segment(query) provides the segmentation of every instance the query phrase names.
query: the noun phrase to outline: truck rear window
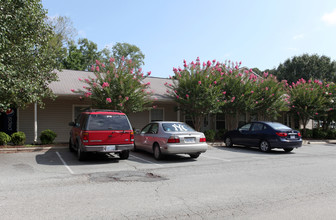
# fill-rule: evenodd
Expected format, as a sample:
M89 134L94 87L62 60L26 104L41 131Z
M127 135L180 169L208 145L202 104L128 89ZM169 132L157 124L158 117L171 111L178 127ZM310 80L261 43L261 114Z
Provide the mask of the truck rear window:
M132 130L131 126L126 115L101 115L97 114L95 115L90 115L89 118L87 125L87 130Z

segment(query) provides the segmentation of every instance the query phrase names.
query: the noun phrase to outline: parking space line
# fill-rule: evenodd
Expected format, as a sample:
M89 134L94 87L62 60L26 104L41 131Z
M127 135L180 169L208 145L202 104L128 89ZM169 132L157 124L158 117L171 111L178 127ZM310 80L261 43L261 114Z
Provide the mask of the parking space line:
M69 166L68 166L59 153L60 152L56 152L56 153L64 165L68 170L71 174L75 174L74 173Z
M230 162L232 160L225 159L214 157L209 156L201 155L201 157L205 157L206 158L218 160L226 162Z
M139 157L133 156L135 155L130 155L130 156L135 158L146 162L149 163L162 167L164 167L162 165L149 161Z

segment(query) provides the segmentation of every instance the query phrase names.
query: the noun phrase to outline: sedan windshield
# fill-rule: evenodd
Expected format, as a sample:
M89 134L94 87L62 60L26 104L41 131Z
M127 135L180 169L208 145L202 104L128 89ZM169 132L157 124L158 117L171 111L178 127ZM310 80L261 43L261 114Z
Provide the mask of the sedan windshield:
M163 123L162 126L164 131L182 132L189 131L195 131L195 130L186 124L182 123Z

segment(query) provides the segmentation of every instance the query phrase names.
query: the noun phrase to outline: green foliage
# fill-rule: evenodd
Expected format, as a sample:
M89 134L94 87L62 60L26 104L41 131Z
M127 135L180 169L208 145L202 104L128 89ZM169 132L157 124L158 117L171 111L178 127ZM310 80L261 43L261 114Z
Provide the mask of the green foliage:
M204 131L204 134L206 138L206 140L211 142L215 140L216 131L214 130L210 130L212 129Z
M63 64L64 68L74 70L89 70L90 66L94 64L96 60L100 58L100 53L97 48L97 44L85 38L83 39L79 39L78 41L78 45L77 45L72 41L69 42L68 52L68 56L66 58L63 62Z
M112 54L114 58L118 61L122 61L122 57L124 57L124 59L128 59L133 61L135 70L136 69L139 69L143 64L144 66L144 60L145 56L137 46L131 44L125 43L116 43L112 48Z
M11 140L14 145L22 145L24 144L26 140L26 136L24 132L16 132L11 135Z
M5 145L9 142L11 141L11 137L7 134L4 132L0 132L0 145Z
M135 64L130 60L122 58L122 60L118 62L113 58L111 58L109 63L105 64L96 61L96 65L91 67L91 70L95 72L96 77L82 80L88 85L84 90L72 91L79 94L80 94L86 98L90 98L94 107L98 108L120 110L126 113L131 113L140 112L149 109L152 103L150 99L151 91L148 91L150 83L144 83L144 80L150 75L150 71L145 76L141 71L143 70L139 69L135 70Z
M40 137L41 143L44 144L51 144L55 141L54 140L57 136L57 134L53 131L49 129L42 131Z
M173 78L173 83L171 84L166 83L165 85L168 89L167 91L170 97L172 97L179 105L180 110L191 118L196 130L200 131L201 124L203 121L204 117L210 113L214 114L220 112L220 108L225 104L220 101L222 96L220 82L220 75L218 72L218 65L213 62L208 61L207 64L204 63L202 68L201 66L199 58L197 58L196 63L192 62L188 65L184 59L184 70L173 68L175 75Z
M227 131L227 129L218 129L220 130L216 131L215 138L217 140L224 140L224 136Z
M330 129L328 130L327 131L327 138L330 139L336 139L336 130L334 129Z
M324 111L330 103L330 98L326 88L329 86L317 80L312 81L312 80L307 81L301 78L297 83L292 83L292 85L288 85L288 92L291 104L291 113L296 114L304 127L304 131L308 121L308 120L313 118L317 115L319 111Z
M306 129L304 133L304 130L302 129L301 128L300 132L302 136L302 138L313 138L313 130L309 129Z
M74 29L73 24L70 18L65 16L57 16L55 17L48 17L47 19L47 23L53 28L54 34L52 38L49 42L50 45L54 45L51 47L55 48L55 51L57 55L57 61L60 66L61 64L63 69L64 67L63 65L67 56L67 48L68 44L72 41L77 32L75 28Z
M258 76L251 70L243 69L245 68L239 69L237 63L235 67L232 66L225 74L223 78L223 90L226 95L224 100L227 104L223 106L223 112L230 113L248 113L256 115L266 120L274 120L278 117L280 112L288 109L285 97L286 90L285 92L283 85L277 81L276 77L268 73L264 73L263 77Z
M53 33L52 28L46 22L46 10L43 9L40 0L29 0L25 1L17 0L0 0L0 93L0 110L5 110L11 107L17 107L24 108L28 103L39 102L42 106L44 97L45 98L54 96L48 86L51 82L57 80L57 75L51 72L57 67L56 52L57 48L53 47L49 42L53 37Z
M287 59L284 63L279 65L276 71L276 74L279 80L286 80L290 83L295 82L302 78L306 80L313 79L323 80L328 81L335 81L336 73L336 61L331 61L329 57L324 56L320 56L316 54L312 55L304 54L300 56L295 56L290 59Z
M323 139L327 138L328 132L318 128L319 129L313 129L313 138L318 139Z

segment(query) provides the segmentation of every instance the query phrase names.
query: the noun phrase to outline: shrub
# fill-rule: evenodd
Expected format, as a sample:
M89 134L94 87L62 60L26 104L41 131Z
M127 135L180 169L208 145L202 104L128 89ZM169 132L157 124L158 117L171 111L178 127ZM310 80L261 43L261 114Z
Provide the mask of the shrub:
M227 129L220 129L216 132L215 139L218 140L224 140L224 136L227 131Z
M313 129L313 138L319 139L323 139L326 138L328 133L326 133L328 132L321 129Z
M332 129L333 130L328 130L327 133L327 138L330 139L335 139L336 137L336 130Z
M10 143L11 139L9 135L4 132L0 132L0 145L6 145L9 141Z
M313 138L313 131L309 129L306 129L306 133L304 135L304 130L302 129L301 128L300 132L302 136L302 138Z
M26 140L26 136L24 132L16 132L11 135L11 139L14 145L22 145L24 144Z
M215 130L206 130L204 133L204 134L206 137L207 141L214 141L216 132Z
M42 131L40 137L41 143L44 144L51 144L55 141L54 140L57 136L57 134L53 131L49 129Z

